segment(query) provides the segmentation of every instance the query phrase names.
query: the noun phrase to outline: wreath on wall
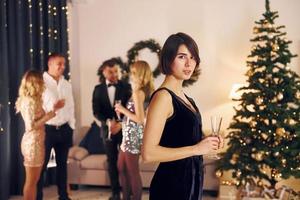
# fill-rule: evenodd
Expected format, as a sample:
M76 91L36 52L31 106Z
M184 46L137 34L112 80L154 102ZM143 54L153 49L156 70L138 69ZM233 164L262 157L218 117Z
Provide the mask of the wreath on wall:
M128 65L127 65L128 67L133 63L136 61L136 57L139 55L139 51L143 49L147 48L152 52L157 54L157 58L159 59L160 54L161 50L161 46L155 40L151 39L143 41L142 41L135 43L133 47L127 51ZM152 73L153 73L153 77L156 78L161 73L158 64Z

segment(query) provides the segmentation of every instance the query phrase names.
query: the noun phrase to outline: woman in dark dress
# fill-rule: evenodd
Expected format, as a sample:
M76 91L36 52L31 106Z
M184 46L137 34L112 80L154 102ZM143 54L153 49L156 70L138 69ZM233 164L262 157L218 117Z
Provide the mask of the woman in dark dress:
M160 162L150 185L150 200L200 200L202 197L203 175L203 160L202 155L206 154L215 153L219 148L223 146L223 139L218 137L210 137L202 138L202 131L201 116L198 109L193 100L184 94L182 86L184 80L189 80L194 73L198 75L200 61L197 44L191 37L183 33L178 33L170 36L166 41L161 52L160 65L162 73L166 75L165 79L159 89L154 92L149 107L144 134L142 150L142 155L144 162Z

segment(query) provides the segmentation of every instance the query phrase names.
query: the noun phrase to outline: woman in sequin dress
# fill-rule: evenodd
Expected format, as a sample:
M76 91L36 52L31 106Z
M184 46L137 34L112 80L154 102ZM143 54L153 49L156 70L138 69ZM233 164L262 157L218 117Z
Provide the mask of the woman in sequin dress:
M54 117L56 111L64 106L64 100L59 100L54 106L53 111L46 113L45 112L42 107L42 94L44 90L44 83L42 75L39 71L31 70L24 74L19 89L19 96L16 103L16 107L17 113L20 112L24 121L25 125L25 132L22 139L21 144L21 151L23 155L24 159L24 164L26 176L25 183L23 188L23 192L24 200L34 200L36 197L36 190L37 182L39 179L44 161L44 156L45 152L44 141L45 136L44 127L45 122Z
M133 93L131 99L127 102L126 108L119 104L115 105L115 109L117 113L122 113L124 116L122 124L122 132L123 136L121 146L121 150L119 154L118 163L118 167L122 189L123 196L123 200L141 200L142 192L142 184L140 175L139 170L139 158L142 141L144 125L145 113L147 107L149 102L150 96L154 90L153 82L152 73L151 69L147 62L143 61L137 61L131 65L130 70L130 76Z
M150 200L202 200L203 172L203 163L202 155L214 152L223 145L223 138L213 137L202 138L202 132L201 115L194 101L183 92L182 86L184 81L190 79L191 77L196 78L199 73L199 66L200 60L196 43L191 37L183 33L178 33L170 36L165 43L162 49L160 57L160 66L162 73L166 75L165 79L159 89L154 92L149 107L143 140L142 155L144 162L160 162L158 167L151 182L150 189Z

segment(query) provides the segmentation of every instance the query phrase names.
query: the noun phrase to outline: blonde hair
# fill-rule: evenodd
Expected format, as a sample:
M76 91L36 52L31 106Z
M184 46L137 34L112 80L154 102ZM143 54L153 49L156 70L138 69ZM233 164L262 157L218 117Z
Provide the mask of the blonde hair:
M34 114L37 109L38 108L42 106L42 95L45 89L45 87L42 74L39 72L35 70L29 70L24 74L20 84L18 97L16 103L16 111L17 113L21 111L24 100L25 102L26 100L29 104L29 108Z
M146 61L140 60L133 63L130 68L134 68L136 69L136 73L135 76L137 76L141 81L141 88L145 93L146 97L150 96L154 91L154 84L153 77L151 69L149 65Z

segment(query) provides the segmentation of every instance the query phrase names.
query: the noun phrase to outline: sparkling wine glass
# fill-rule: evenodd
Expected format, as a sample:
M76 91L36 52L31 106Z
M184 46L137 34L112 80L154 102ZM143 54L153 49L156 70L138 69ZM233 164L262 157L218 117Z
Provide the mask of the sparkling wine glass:
M117 119L118 122L122 121L121 119L121 115L120 112L116 112L117 118ZM121 100L115 100L114 105L121 104Z
M110 142L111 138L111 121L109 118L107 121L108 131L107 141L108 139Z
M216 116L211 116L211 123L212 135L218 137L220 130L222 121L222 117Z
M220 130L222 122L222 117L218 116L211 116L211 122L212 136L215 137L219 137ZM211 153L210 158L215 159L220 159L220 156L216 154L212 154Z

